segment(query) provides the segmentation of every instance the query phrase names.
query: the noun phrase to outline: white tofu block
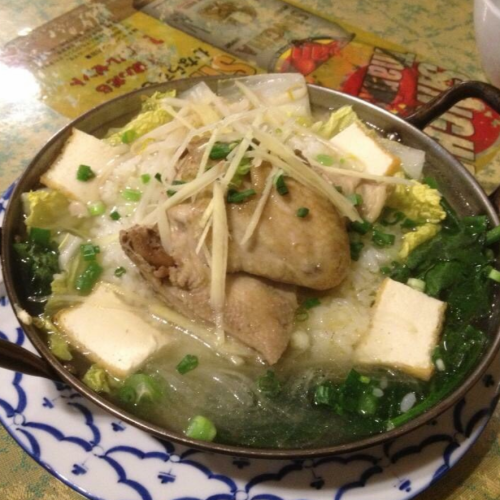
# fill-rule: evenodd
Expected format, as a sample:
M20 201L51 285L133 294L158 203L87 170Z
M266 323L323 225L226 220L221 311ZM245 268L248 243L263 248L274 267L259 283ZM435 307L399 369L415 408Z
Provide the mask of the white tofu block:
M72 133L59 156L51 167L41 178L41 182L51 188L61 191L69 198L85 203L98 200L99 196L99 176L108 162L117 156L117 150L104 142L90 135L73 128ZM79 181L76 176L80 164L89 165L97 177L87 181Z
M149 357L171 341L167 335L163 334L133 311L105 284L100 284L83 304L60 311L56 316L55 323L66 335L71 344L95 363L104 368L117 377L125 377L136 371Z
M384 149L376 140L366 133L362 126L358 123L354 123L333 137L330 142L339 149L346 155L355 157L364 167L364 172L374 175L384 176L393 174L398 170L401 160Z
M355 364L367 367L383 367L396 369L423 380L429 380L435 368L431 358L434 349L438 343L446 308L446 303L430 297L406 285L387 278L381 285L373 308L370 328L355 349L354 358Z

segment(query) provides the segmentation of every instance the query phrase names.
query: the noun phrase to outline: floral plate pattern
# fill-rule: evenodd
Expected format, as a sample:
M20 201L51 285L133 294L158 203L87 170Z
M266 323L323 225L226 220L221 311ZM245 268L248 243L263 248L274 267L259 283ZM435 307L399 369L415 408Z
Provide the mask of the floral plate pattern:
M498 357L481 381L458 403L434 421L407 435L386 444L344 456L302 460L277 461L250 459L209 454L157 439L138 429L122 422L95 406L65 384L0 369L0 421L21 447L34 459L63 482L89 498L99 500L262 500L408 500L431 485L449 471L473 444L483 430L497 403L500 366ZM0 337L36 352L20 327L6 297L0 299ZM13 189L12 185L0 200L0 222Z

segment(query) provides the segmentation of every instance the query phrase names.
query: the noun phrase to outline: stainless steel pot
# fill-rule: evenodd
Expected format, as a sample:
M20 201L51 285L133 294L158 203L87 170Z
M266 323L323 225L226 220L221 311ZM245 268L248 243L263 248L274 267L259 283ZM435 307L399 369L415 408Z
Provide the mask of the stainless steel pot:
M0 340L0 366L27 374L64 381L94 403L121 419L159 438L178 442L191 447L209 451L241 456L274 459L316 457L350 452L391 440L431 421L463 397L480 378L500 348L500 301L497 295L487 327L490 341L478 365L459 388L430 410L399 428L350 443L322 448L281 450L269 449L256 449L196 441L143 420L121 409L88 388L56 359L47 346L44 333L32 325L22 325L28 337L39 352L39 357L16 345ZM460 215L486 214L495 226L500 224L496 212L486 195L468 171L451 155L422 131L424 127L461 100L471 97L481 98L500 113L500 90L482 82L464 82L453 87L404 120L359 99L317 86L309 86L311 104L319 111L351 104L361 119L375 126L386 134L399 137L404 144L426 151L425 174L435 177L443 194ZM34 307L24 298L12 245L15 237L23 229L21 193L40 187L39 178L55 160L74 127L102 138L109 128L126 124L140 109L142 98L155 92L176 89L181 92L201 80L190 79L161 84L141 89L102 104L73 121L52 137L35 157L19 180L10 200L3 224L2 252L1 259L8 295L15 312L23 309L30 313ZM221 78L216 77L203 79L215 91Z

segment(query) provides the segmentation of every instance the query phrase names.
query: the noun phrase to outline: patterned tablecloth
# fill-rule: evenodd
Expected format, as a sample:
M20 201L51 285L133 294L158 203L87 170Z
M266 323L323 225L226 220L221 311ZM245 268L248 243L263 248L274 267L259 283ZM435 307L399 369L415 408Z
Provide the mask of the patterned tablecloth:
M418 54L425 60L475 79L484 80L475 44L472 17L472 2L468 0L421 0L414 2L407 0L353 0L349 2L332 2L328 0L301 0L300 4L321 14L331 16ZM26 166L32 155L58 128L67 123L68 119L47 106L36 94L36 84L28 76L21 87L14 86L9 76L11 69L0 63L0 187L3 191ZM437 500L500 499L500 483L497 478L500 467L500 413L498 409L480 439L468 454L447 476L431 489L421 495L420 499ZM0 427L0 499L5 500L23 500L42 499L73 500L82 497L54 478L39 466L14 443L4 430ZM0 0L0 45L30 33L33 29L76 7L86 5L85 0L15 0Z

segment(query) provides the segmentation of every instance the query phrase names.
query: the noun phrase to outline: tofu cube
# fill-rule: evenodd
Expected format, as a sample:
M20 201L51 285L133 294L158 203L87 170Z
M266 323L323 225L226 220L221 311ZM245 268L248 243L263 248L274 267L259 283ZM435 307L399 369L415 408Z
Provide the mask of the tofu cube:
M364 166L364 172L375 175L385 176L394 174L398 169L400 165L400 160L387 151L372 137L365 131L361 125L357 123L353 123L331 139L329 141L346 155L354 157Z
M72 133L59 156L51 167L41 178L41 182L48 187L58 190L65 194L68 198L85 203L99 200L99 178L108 162L117 156L117 150L103 141L74 128ZM77 170L81 164L90 166L96 175L93 179L86 181L77 180Z
M380 287L372 312L371 323L369 329L356 348L354 354L354 361L357 365L367 367L382 367L396 369L423 380L429 380L434 372L434 365L431 358L434 349L438 343L446 308L446 303L430 297L404 284L386 278Z
M83 304L60 311L55 318L55 323L66 336L71 345L84 354L95 363L108 370L110 374L122 378L127 376L136 371L153 354L170 342L169 337L159 331L137 314L114 293L110 287L104 284L100 284Z

